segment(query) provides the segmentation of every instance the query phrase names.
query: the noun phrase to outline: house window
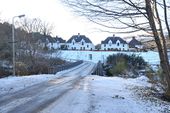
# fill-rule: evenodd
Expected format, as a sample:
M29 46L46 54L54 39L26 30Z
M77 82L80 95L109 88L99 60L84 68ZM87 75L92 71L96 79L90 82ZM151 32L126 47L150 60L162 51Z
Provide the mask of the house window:
M76 47L74 47L74 50L76 50Z
M84 42L82 42L82 45L84 45Z
M120 45L118 41L117 46L119 46Z
M89 48L89 45L87 45L87 48Z
M124 48L124 43L123 46Z
M111 44L113 43L109 42L109 46L113 45Z
M79 49L82 50L82 47Z
M74 46L74 41L73 44Z
M85 50L85 47L83 47L83 50Z
M104 44L104 47L106 47L106 44Z

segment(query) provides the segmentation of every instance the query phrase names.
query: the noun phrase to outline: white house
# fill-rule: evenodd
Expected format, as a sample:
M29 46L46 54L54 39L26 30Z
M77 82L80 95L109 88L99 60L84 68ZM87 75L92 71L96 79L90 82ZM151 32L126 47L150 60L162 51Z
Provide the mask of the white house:
M84 35L80 35L78 32L78 35L73 35L67 42L67 49L70 50L94 50L95 48L95 47L89 38L88 38Z
M46 37L48 43L47 46L49 49L64 49L65 47L65 43L66 41L61 38L57 37L53 37L49 36L50 37Z
M47 47L47 46L49 43L49 41L46 37L42 36L39 38L38 37L37 44L39 47L43 48Z
M143 46L141 42L135 39L135 37L133 37L131 41L129 43L129 47L132 48L139 49L143 49Z
M129 47L126 41L119 37L117 37L113 35L112 37L109 37L105 39L105 40L101 42L101 50L111 50L109 51L114 50L125 51L129 50Z
M53 48L56 49L65 49L66 47L66 41L59 37L55 37L57 38L54 38Z

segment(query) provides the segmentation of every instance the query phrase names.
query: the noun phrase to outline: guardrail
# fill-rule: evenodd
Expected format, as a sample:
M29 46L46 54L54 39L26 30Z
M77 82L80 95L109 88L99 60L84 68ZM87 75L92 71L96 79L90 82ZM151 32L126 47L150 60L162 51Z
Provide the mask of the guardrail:
M93 75L105 76L104 75L104 70L101 62L100 60L97 64L97 65L92 74Z
M81 60L76 62L70 63L69 63L61 65L50 67L48 70L49 75L50 74L54 74L60 71L66 70L74 67L79 65L83 63L83 61Z

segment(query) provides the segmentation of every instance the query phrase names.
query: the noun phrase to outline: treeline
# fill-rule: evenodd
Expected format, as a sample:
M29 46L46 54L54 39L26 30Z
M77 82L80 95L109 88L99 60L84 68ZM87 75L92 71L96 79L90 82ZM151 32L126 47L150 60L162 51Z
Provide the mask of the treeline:
M53 31L53 26L50 24L39 19L30 19L26 18L15 23L15 27L16 25L15 32L15 47L16 53L15 51L16 57L16 73L19 75L25 75L41 73L48 73L47 67L51 65L61 64L65 62L59 59L54 59L52 60L43 56L44 52L50 52L46 46L47 46L46 39L47 37L53 38L50 36L52 29ZM6 22L0 22L0 77L5 76L13 74L12 73L12 46L12 26L10 23Z

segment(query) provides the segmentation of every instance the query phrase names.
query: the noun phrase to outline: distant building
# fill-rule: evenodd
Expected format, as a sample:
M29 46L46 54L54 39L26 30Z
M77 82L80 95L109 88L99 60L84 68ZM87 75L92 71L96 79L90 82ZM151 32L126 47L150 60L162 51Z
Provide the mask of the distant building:
M132 48L139 49L143 49L143 46L141 42L135 39L137 38L133 37L131 41L129 43L129 47Z
M79 35L73 35L67 42L67 49L70 50L94 50L95 48L95 47L89 38L88 38L84 35L80 35L80 33L77 34Z
M113 35L112 37L109 37L105 39L105 40L101 42L101 50L111 50L109 51L113 50L126 51L130 48L129 47L126 41L119 37L117 37Z
M39 33L40 37L36 37L38 38L37 41L37 45L42 48L48 47L47 46L49 42L49 40L44 36L40 34ZM36 35L38 36L37 33Z
M33 34L35 38L37 41L37 45L42 48L45 48L49 50L54 49L64 49L65 45L65 43L66 41L61 38L57 37L52 37L49 35L42 35L39 33L35 33Z
M59 37L56 37L52 39L54 40L54 41L51 47L53 47L55 49L66 49L66 41Z

